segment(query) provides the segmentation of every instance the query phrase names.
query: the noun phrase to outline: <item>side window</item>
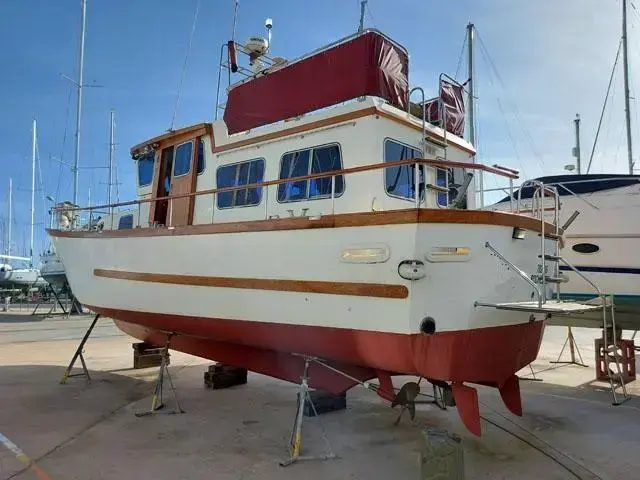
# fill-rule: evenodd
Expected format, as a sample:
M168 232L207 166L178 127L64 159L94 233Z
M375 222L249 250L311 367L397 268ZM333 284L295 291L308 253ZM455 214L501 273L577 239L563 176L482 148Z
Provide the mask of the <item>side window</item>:
M279 178L284 179L340 170L342 169L341 154L339 146L334 144L285 154L282 158ZM326 197L331 195L332 176L328 176L309 180L302 180L280 184L278 188L278 202L289 202ZM335 180L335 195L339 197L344 191L344 180L342 175L336 175Z
M133 216L134 215L130 214L119 217L118 230L128 229L132 229L133 227Z
M219 167L216 172L216 184L218 189L254 184L263 182L265 163L265 159L261 158L245 162ZM218 209L258 205L261 201L262 187L255 187L253 188L241 189L225 192L221 192L217 194L217 203Z
M385 168L385 184L386 192L391 196L409 199L415 199L415 165L402 165ZM422 154L421 150L407 146L395 141L387 139L384 144L384 162L393 162L415 158L421 158Z
M440 187L447 188L448 184L449 170L440 168L436 168L436 185ZM437 192L437 202L439 206L446 207L448 206L448 194L443 192Z
M308 174L309 170L310 149L286 154L282 158L279 178L283 179L304 176ZM279 184L278 189L278 201L283 202L303 200L307 197L307 187L308 181L303 180L294 182Z
M176 147L175 151L174 162L174 167L173 176L176 177L189 173L191 165L193 142L189 141L180 145Z
M153 152L149 154L141 157L137 159L138 175L138 187L143 187L152 184L155 153Z
M312 157L311 174L321 173L334 171L342 169L340 152L338 145L332 145L324 147L314 148ZM332 176L310 179L309 194L309 198L331 196L332 180ZM334 187L336 196L342 195L344 189L344 180L342 175L336 175Z
M197 161L197 169L196 174L198 175L202 173L205 169L205 161L204 146L204 142L201 138L198 142Z

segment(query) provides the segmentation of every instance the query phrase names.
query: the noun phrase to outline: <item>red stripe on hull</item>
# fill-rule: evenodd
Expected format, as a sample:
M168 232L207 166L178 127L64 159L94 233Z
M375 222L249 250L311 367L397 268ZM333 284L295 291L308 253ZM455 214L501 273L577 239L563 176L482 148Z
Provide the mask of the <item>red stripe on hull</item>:
M94 311L131 325L116 322L121 329L137 338L153 341L154 333L173 332L181 336L173 343L176 349L206 358L242 366L247 359L241 357L246 354L241 347L287 354L291 352L302 353L341 363L377 370L421 376L446 381L479 383L501 387L515 372L536 359L543 332L543 321L536 321L522 324L437 333L432 335L416 334L403 334L300 325L292 325L129 311L87 306ZM238 352L234 361L220 358L223 349L225 358L233 355L234 345ZM137 324L147 329L135 328ZM226 351L228 345L232 353Z

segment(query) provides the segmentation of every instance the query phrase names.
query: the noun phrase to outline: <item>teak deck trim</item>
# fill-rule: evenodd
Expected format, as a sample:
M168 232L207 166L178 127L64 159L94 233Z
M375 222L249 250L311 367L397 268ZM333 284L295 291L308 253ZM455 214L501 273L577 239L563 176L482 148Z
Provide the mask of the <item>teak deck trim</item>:
M408 288L403 285L343 282L293 280L252 278L202 276L194 275L168 274L137 272L103 269L94 269L94 275L98 277L122 280L177 285L202 286L210 287L278 291L372 297L381 298L404 299L408 297Z
M138 144L131 148L132 154L154 144L161 148L204 135L211 135L212 153L216 154L282 138L366 117L375 116L389 120L408 127L422 133L422 127L409 119L384 110L376 106L372 106L325 118L316 120L248 138L240 139L229 137L230 142L216 146L213 137L213 127L211 123L201 123L163 134ZM427 130L427 137L437 142L446 142L446 134ZM456 143L455 147L472 155L476 153L473 149L469 149L464 145Z
M303 217L204 224L172 227L138 228L123 230L79 231L48 230L49 234L55 237L86 238L123 238L192 235L237 233L311 229L318 228L343 228L406 224L427 224L431 223L470 224L493 226L517 227L538 233L541 231L541 222L533 218L514 214L492 211L440 209L405 209L377 212L365 212L328 215L317 217ZM545 222L545 237L554 238L555 226Z

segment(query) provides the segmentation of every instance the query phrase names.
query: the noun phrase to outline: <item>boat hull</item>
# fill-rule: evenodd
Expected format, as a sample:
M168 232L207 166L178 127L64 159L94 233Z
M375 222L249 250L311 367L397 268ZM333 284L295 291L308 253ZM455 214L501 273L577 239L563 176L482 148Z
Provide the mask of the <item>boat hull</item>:
M417 375L436 380L501 385L515 372L532 362L536 358L543 332L543 321L536 321L520 324L432 334L404 334L322 327L182 316L107 309L95 306L88 306L92 311L117 320L116 325L125 332L143 341L163 344L168 332L184 332L172 340L172 348L213 360L261 371L259 365L241 349L228 351L220 345L234 345L287 353L299 353L359 366L402 374ZM297 382L298 377L287 378L279 371L264 372L270 375ZM500 361L496 362L497 348Z
M370 216L362 226L360 217L346 217L345 227L336 227L339 221L307 218L269 222L267 231L257 231L254 223L169 229L144 229L122 232L54 233L55 247L66 268L70 285L79 300L91 310L115 319L122 330L141 340L163 345L171 333L171 348L298 383L304 365L298 354L318 357L361 381L377 376L386 391L385 398L393 398L390 374L416 375L451 385L462 418L473 433L480 433L476 391L462 382L500 387L508 407L518 414L520 398L514 374L536 358L542 335L545 314L480 307L475 302L530 302L535 296L534 288L491 253L488 243L527 272L536 272L540 239L534 230L522 239L513 239L514 218L497 216L500 223L487 225L475 212L409 212L408 221L391 211ZM311 375L314 387L340 393L356 383L344 377L314 370ZM460 216L456 225L442 221Z

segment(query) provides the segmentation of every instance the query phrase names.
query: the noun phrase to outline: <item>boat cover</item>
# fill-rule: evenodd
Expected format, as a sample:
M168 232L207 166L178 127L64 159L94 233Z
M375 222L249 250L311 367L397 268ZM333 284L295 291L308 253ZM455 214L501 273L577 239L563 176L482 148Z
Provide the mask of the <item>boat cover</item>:
M464 133L465 121L464 90L464 86L441 79L440 84L440 96L425 102L426 114L427 121L432 124L443 127L441 120L441 109L445 111L446 125L446 131L458 136L462 137Z
M363 34L320 51L272 72L266 70L264 75L230 87L224 117L229 134L236 133L290 118L366 95L382 98L398 108L406 109L408 100L408 55L404 49L377 31L368 31Z

